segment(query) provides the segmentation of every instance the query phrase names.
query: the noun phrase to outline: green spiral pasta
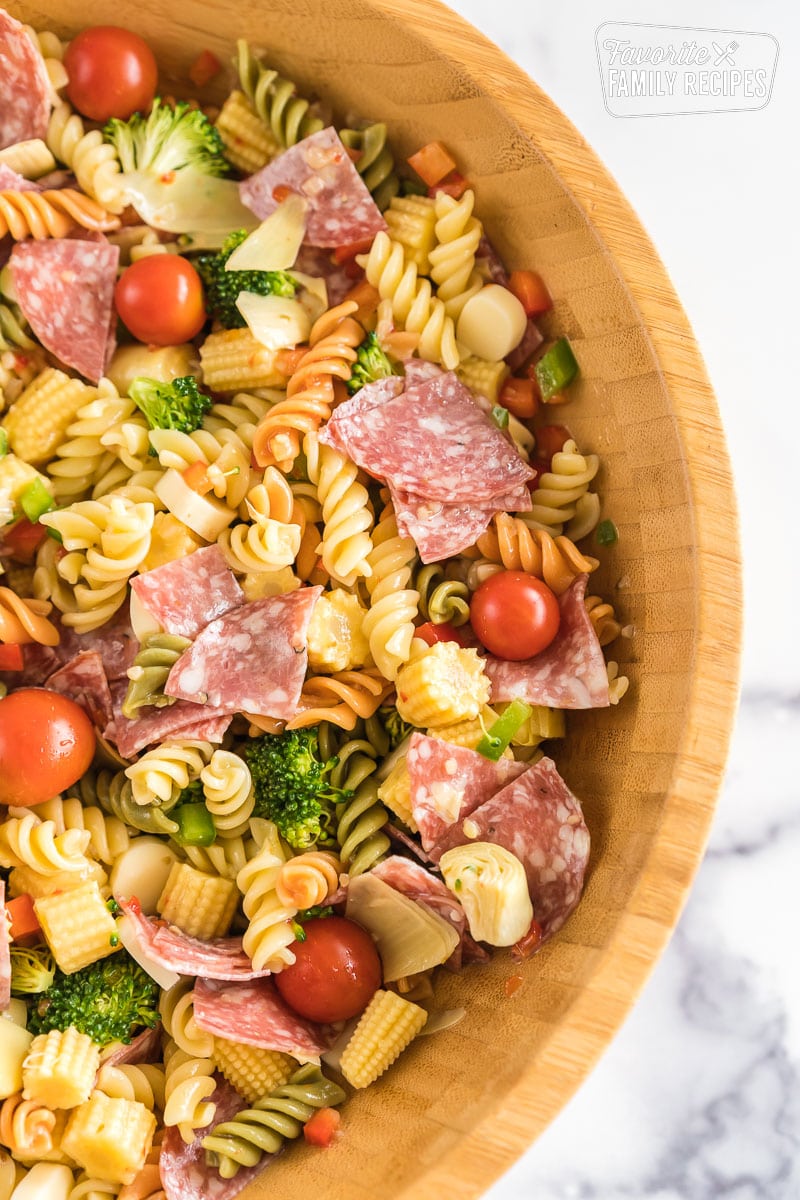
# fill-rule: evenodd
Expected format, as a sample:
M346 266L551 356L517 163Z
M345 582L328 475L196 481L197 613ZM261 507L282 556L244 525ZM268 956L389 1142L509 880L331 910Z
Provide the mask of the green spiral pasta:
M343 129L339 131L340 139L348 149L360 151L360 155L355 164L358 171L372 195L378 208L383 212L400 191L400 183L395 170L394 158L387 142L387 128L385 124L377 122L362 129Z
M0 351L12 349L33 349L36 344L27 334L25 321L16 305L0 303Z
M387 811L378 800L377 791L378 786L374 776L377 767L375 747L367 740L350 738L338 751L338 763L331 773L331 784L353 792L353 796L336 807L337 822L336 835L343 867L352 877L372 868L385 856L391 845L389 838L382 830L388 819Z
M98 803L104 810L133 828L149 834L173 835L178 832L179 825L166 815L178 803L179 795L169 802L162 804L156 803L141 805L134 802L131 783L122 770L115 772L105 769L87 772L78 782L66 790L65 796L78 798L85 804Z
M237 41L237 58L236 62L242 90L251 102L257 114L269 129L282 147L287 148L324 128L324 122L318 117L311 114L309 101L297 95L295 84L279 75L276 71L265 66L253 52L245 38Z
M190 640L183 637L161 632L146 637L128 672L130 682L122 708L123 715L130 719L135 719L140 708L147 706L163 707L174 703L174 698L164 696L164 688L169 674L176 661L191 644Z
M469 618L469 590L464 583L446 579L444 570L438 563L422 567L416 574L415 586L419 594L419 612L425 619L435 624L449 622L455 626L463 625Z
M222 1178L233 1178L241 1168L255 1166L265 1154L277 1154L285 1141L299 1137L303 1128L317 1109L337 1106L345 1101L346 1095L342 1088L325 1077L317 1066L307 1064L294 1073L287 1083L275 1089L251 1108L242 1109L232 1120L218 1123L202 1141L208 1165L215 1167Z

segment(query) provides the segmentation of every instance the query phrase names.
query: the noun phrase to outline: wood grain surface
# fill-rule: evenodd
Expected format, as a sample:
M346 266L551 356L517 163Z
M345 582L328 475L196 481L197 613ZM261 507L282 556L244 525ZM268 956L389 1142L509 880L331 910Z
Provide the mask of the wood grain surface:
M737 518L724 436L701 358L669 278L634 213L581 136L530 79L464 21L433 0L244 0L234 8L201 0L186 0L174 20L156 0L86 0L79 21L127 23L147 36L179 84L197 51L206 46L228 60L235 37L245 35L302 88L329 100L338 115L386 120L396 149L405 155L435 136L446 143L477 190L477 211L509 265L541 270L556 301L546 332L569 335L582 369L574 401L553 419L567 421L584 450L600 453L603 508L621 533L592 582L635 628L635 637L612 647L631 680L631 691L618 709L570 715L568 741L555 752L563 775L583 801L593 840L592 868L583 902L557 939L520 970L499 954L489 967L440 978L436 996L443 1007L464 1006L468 1015L452 1030L416 1042L386 1077L347 1103L343 1139L325 1153L297 1146L244 1195L299 1200L444 1200L477 1196L525 1149L568 1100L619 1028L676 923L705 845L724 766L737 697L741 596ZM75 28L75 9L67 0L10 7L39 26ZM504 984L519 972L524 983L510 999Z

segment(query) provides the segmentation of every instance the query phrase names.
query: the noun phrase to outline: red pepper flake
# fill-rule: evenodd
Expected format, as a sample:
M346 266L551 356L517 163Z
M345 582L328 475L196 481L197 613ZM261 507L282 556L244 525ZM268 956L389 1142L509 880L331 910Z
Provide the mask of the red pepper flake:
M174 182L176 177L176 172L174 170L163 173L160 177L160 182L166 184L170 184Z
M511 998L519 989L522 985L524 981L522 975L516 974L507 979L504 986L506 997Z

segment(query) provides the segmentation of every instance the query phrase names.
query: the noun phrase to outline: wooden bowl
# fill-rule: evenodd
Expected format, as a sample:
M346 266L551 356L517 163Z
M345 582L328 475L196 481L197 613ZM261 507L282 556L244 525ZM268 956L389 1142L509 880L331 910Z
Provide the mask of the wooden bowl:
M579 134L534 83L470 26L434 0L243 0L236 6L186 0L173 20L160 0L91 0L79 10L68 0L48 0L47 6L12 0L11 10L36 25L74 33L77 23L127 23L150 39L164 67L180 79L198 51L206 46L227 61L236 36L246 36L301 87L331 100L337 112L387 121L395 148L404 156L434 137L444 141L476 188L479 215L508 265L540 269L556 301L545 331L569 335L582 369L572 403L553 418L567 420L582 447L602 455L599 491L620 535L591 588L611 598L636 636L613 647L632 683L620 708L570 715L568 740L555 754L565 778L583 801L594 842L591 872L580 908L553 942L520 970L499 954L490 967L439 978L439 1003L467 1008L465 1020L447 1032L419 1040L380 1082L348 1101L344 1137L325 1154L295 1146L247 1194L291 1200L386 1200L476 1196L520 1154L564 1105L620 1026L675 925L705 844L725 760L737 693L741 593L736 513L727 454L715 402L691 330L662 265L633 211ZM517 972L525 981L510 998L504 985Z

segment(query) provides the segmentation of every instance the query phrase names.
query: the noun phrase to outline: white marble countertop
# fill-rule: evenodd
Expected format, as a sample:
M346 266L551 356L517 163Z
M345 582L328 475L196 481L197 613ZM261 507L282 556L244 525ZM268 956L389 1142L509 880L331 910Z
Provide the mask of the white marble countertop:
M800 1198L800 957L790 889L800 853L799 792L793 749L800 737L800 659L796 634L800 555L785 551L800 429L799 404L788 356L796 348L800 262L796 205L800 7L783 0L618 0L602 6L583 0L545 6L517 0L449 0L452 7L488 35L545 89L597 151L639 213L674 281L697 337L715 387L737 479L745 563L745 633L742 704L710 848L679 926L633 1013L589 1080L532 1149L487 1194L488 1200L786 1200ZM772 98L762 111L624 120L611 117L604 106L593 34L604 21L628 21L771 33L781 46Z

